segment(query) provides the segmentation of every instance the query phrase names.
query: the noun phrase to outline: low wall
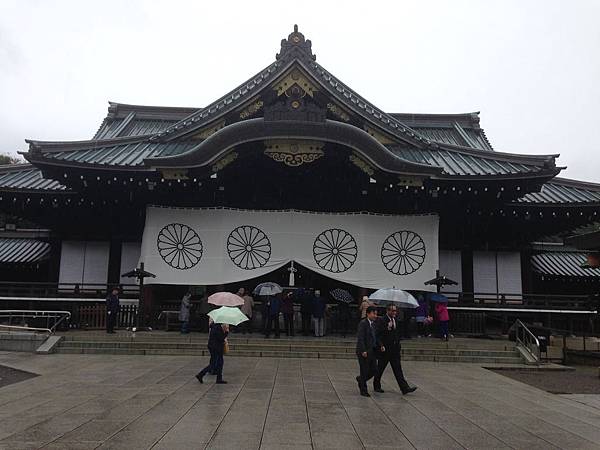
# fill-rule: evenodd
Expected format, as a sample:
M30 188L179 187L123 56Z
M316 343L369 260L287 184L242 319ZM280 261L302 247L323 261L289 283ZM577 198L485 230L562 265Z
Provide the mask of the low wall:
M0 332L0 350L3 351L31 352L35 352L40 345L47 339L46 335L16 332Z

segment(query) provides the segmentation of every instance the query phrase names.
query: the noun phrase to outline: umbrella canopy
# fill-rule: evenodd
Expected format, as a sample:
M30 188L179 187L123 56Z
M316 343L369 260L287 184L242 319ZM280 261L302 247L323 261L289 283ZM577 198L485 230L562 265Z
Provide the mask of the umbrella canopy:
M351 303L355 300L354 299L351 294L347 291L343 289L339 288L335 289L330 292L331 295L336 301L346 303Z
M444 303L448 303L448 298L444 295L437 293L432 293L428 295L429 300L433 302Z
M394 288L387 288L383 289L380 289L369 296L369 299L380 306L395 305L401 308L417 308L419 305L416 299L408 292Z
M267 282L259 284L254 290L253 293L260 296L270 296L278 294L283 292L282 287L276 283L272 282Z
M244 305L244 299L238 295L228 292L218 292L208 297L208 303L219 306L228 306L232 307Z
M221 324L227 324L231 325L236 326L243 322L249 320L238 308L234 307L223 306L219 308L209 312L208 315L213 321L214 323Z

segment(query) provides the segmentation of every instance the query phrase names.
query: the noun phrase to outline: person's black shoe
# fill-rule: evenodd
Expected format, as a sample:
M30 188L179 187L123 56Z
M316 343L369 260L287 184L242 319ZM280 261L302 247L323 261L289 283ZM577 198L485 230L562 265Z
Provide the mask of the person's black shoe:
M374 391L378 393L384 393L385 391L380 387L376 388L374 388Z
M370 394L367 392L361 392L360 395L364 397L370 397Z
M402 390L402 394L405 395L413 392L417 390L417 387L415 386L411 387L409 387L405 389Z
M356 376L355 378L357 382L360 382L360 376Z
M202 384L203 382L203 376L200 374L199 374L195 375L195 376L200 383Z
M227 384L227 381L223 380L218 380L217 379L216 384Z

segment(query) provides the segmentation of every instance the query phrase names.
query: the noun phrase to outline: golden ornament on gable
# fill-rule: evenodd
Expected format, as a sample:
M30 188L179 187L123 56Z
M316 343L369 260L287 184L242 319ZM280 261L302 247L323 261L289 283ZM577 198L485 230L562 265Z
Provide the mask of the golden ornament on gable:
M275 141L266 141L264 154L277 162L281 162L290 167L296 167L306 163L311 163L322 157L324 153L322 149L324 143L316 141L288 140L277 140Z
M301 91L301 96L303 97L308 94L311 98L318 89L316 85L312 81L298 69L294 69L274 83L273 89L277 92L278 97L284 94L289 97L291 93L290 89L297 86Z

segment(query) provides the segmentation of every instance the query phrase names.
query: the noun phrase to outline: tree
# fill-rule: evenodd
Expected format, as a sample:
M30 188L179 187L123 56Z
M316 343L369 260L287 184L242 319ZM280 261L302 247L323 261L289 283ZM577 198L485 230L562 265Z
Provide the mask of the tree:
M19 164L23 162L19 157L7 153L4 153L0 154L0 165L4 165Z

